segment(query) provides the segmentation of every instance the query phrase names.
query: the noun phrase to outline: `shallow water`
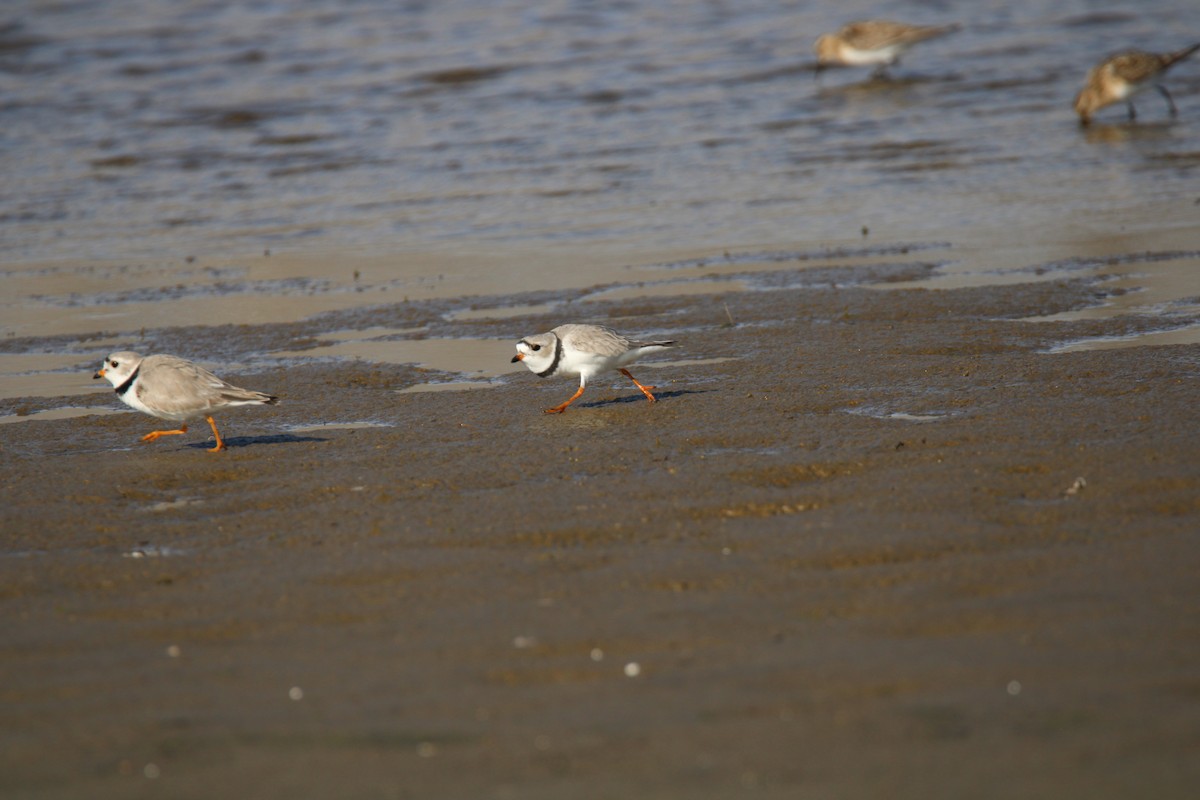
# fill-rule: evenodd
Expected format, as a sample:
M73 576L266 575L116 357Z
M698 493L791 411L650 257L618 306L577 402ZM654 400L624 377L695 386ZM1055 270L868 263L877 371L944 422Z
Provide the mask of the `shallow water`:
M587 2L298 2L229 6L204 0L10 3L0 17L0 268L5 280L0 326L7 337L79 336L81 358L98 360L113 342L128 343L133 333L162 326L292 321L323 312L413 298L503 295L537 289L596 288L591 299L749 289L735 273L764 268L774 250L803 255L778 267L795 270L813 263L876 263L898 244L942 243L932 286L976 285L1055 277L1108 275L1107 258L1151 251L1176 251L1171 268L1126 275L1120 313L1187 312L1200 294L1196 177L1200 172L1200 61L1179 64L1166 79L1181 113L1173 122L1155 92L1138 96L1138 124L1109 107L1089 130L1079 129L1069 105L1089 66L1113 50L1134 46L1165 52L1191 42L1180 32L1200 30L1200 5L1170 0L1133 11L1121 3L1036 1L972 4L969 17L918 4L889 11L910 22L962 21L965 30L913 50L887 80L870 80L864 70L833 70L814 81L810 47L817 34L878 12L874 4L802 5L765 2L618 4ZM2 394L49 392L10 385Z
M428 339L398 339L373 337L325 344L299 351L287 351L270 354L279 358L340 358L363 359L380 363L419 364L436 370L460 373L480 378L491 378L515 370L510 363L513 347L510 341L474 339L466 340Z

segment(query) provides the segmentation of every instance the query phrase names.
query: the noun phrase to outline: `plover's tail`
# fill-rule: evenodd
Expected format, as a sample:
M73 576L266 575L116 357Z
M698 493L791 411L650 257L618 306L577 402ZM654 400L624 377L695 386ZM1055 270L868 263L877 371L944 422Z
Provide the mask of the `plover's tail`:
M907 35L903 37L910 44L944 36L958 31L962 29L961 23L951 23L951 24L936 26L915 26Z
M221 399L229 406L244 405L256 405L260 404L273 405L278 403L279 398L265 393L233 387L229 387L221 392Z
M941 36L960 31L963 27L961 23L951 23L943 26L936 26L934 36Z
M645 351L648 350L670 348L676 346L676 342L672 340L664 340L666 341L644 342L632 342L631 344L634 349Z

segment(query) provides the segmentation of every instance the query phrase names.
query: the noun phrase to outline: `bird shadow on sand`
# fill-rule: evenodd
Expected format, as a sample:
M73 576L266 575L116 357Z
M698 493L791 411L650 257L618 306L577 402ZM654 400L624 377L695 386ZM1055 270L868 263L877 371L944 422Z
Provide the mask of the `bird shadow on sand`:
M222 439L228 449L260 445L291 444L309 442L326 442L328 438L309 436L299 436L291 434L276 434L260 436L243 436ZM214 443L212 439L190 443L186 447L196 449L210 449Z
M612 405L635 403L647 403L645 398L640 392L620 397L577 403L574 407L583 408L600 408ZM655 392L655 397L658 402L686 395L717 391L713 389L682 389L670 391Z

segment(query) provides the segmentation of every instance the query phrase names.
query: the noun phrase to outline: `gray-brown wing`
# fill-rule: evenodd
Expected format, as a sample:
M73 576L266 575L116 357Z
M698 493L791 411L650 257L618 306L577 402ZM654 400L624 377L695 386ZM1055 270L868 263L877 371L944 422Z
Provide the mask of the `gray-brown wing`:
M849 23L843 27L839 33L843 41L857 49L866 50L873 50L895 45L909 45L958 30L959 25L937 26L916 26L884 20L869 20Z
M1166 59L1160 55L1138 51L1131 51L1113 57L1109 62L1109 68L1114 75L1130 83L1141 83L1152 78L1161 72L1166 64Z
M563 342L565 346L570 346L580 351L607 357L616 357L630 350L634 345L628 338L609 328L590 325L569 324L557 327L553 331Z
M156 355L145 358L140 366L137 390L140 399L148 405L167 413L196 413L238 402L251 402L263 397L258 392L251 392L231 385L200 366L181 358L167 355Z

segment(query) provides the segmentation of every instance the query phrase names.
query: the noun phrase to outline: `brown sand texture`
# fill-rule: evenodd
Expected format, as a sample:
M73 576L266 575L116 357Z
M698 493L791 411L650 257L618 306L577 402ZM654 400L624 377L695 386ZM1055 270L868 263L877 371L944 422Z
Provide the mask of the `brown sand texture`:
M659 389L653 406L621 376L597 380L565 415L544 416L575 384L517 373L486 390L398 393L431 377L415 366L321 361L226 376L282 396L281 406L226 417L227 453L209 455L203 422L188 436L139 445L153 419L126 414L5 425L3 439L0 691L0 795L12 798L507 798L1192 797L1200 781L1200 428L1196 345L1051 352L1066 340L1141 332L1161 323L1147 317L1028 322L1095 302L1095 286L1070 279L940 291L872 286L896 277L870 271L819 273L798 288L595 302L583 320L676 337L681 349L633 372ZM239 346L264 351L289 348L319 328L443 326L448 335L503 339L562 323L562 312L445 323L445 306L431 300L336 312L320 321L239 329ZM219 354L230 329L196 327L158 330L157 342Z

